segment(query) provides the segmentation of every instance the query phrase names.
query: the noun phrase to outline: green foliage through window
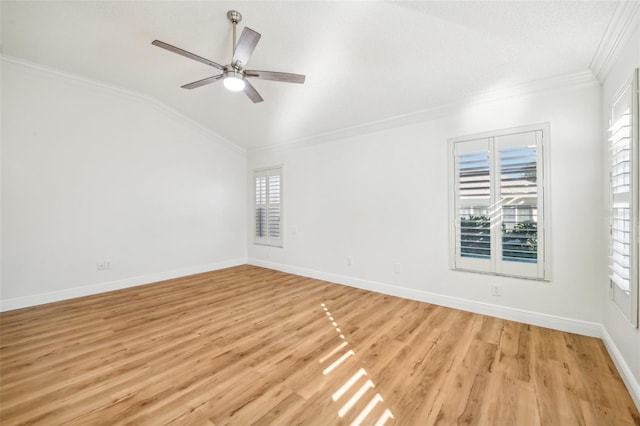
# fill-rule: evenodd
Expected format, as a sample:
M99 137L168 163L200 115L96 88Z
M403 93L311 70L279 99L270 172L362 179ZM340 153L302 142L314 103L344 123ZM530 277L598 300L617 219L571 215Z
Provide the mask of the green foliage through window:
M486 258L490 258L491 250L490 221L488 216L484 215L470 215L467 217L461 217L461 256L467 257Z
M537 223L532 221L523 221L515 224L511 230L506 229L506 225L502 223L502 252L503 260L508 261L534 262L537 260L538 244L538 236Z

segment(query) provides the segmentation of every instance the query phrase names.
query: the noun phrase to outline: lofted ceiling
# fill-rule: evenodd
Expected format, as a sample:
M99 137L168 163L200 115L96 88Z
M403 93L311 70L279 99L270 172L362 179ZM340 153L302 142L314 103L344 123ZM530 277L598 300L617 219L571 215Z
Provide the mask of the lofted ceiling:
M610 1L446 1L394 2L279 1L233 2L185 1L1 1L1 42L2 54L96 80L153 97L247 150L282 144L439 106L491 89L588 70L618 3ZM180 85L218 74L218 70L150 45L156 38L225 65L231 58L231 25L225 13L234 8L244 15L239 30L246 25L263 35L247 68L306 74L305 85L251 79L265 101L255 105L242 93L228 92L220 82L192 90L181 89Z

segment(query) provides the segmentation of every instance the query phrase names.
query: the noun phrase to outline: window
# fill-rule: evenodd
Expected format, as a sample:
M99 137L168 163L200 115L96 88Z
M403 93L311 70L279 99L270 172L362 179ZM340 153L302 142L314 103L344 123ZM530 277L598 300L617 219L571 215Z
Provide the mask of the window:
M633 79L627 83L611 104L608 134L609 160L609 214L610 218L609 255L609 274L612 300L636 328L638 323L638 247L637 243L639 202L638 197L639 184L638 179L638 149L638 73L636 69Z
M282 167L254 170L255 198L255 243L282 247Z
M450 139L450 215L450 259L452 268L456 269L538 279L549 279L548 268L545 261L547 255L544 214L545 208L544 187L543 146L548 136L548 125L537 125L458 138Z

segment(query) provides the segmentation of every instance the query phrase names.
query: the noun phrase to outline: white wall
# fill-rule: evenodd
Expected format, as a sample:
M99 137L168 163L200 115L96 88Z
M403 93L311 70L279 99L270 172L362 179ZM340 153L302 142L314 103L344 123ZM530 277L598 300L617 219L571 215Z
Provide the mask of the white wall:
M284 170L284 249L253 245L249 234L248 256L253 263L389 293L593 335L600 334L602 285L606 280L604 237L599 231L602 223L602 183L600 89L594 77L590 81L572 87L507 98L500 101L462 104L451 108L444 116L422 122L318 144L297 145L249 153L249 170L282 163ZM543 122L550 122L550 174L552 242L552 282L545 282L452 271L448 265L448 231L447 138ZM491 296L491 283L502 284L502 297ZM401 263L401 274L394 273L394 263ZM353 266L348 266L346 259L353 256ZM248 216L249 230L253 220L251 211Z
M244 262L246 258L246 153L242 150L151 99L4 58L2 62L1 90L2 122L2 275L0 297L6 309L145 282ZM96 260L111 259L112 271L96 271Z
M600 286L601 292L600 296L603 306L603 324L607 334L605 341L611 349L619 351L619 355L626 365L618 364L619 369L628 368L626 380L627 386L634 389L632 393L636 399L636 404L640 406L640 330L633 328L612 301L609 292L608 280L604 280ZM613 97L620 90L624 83L630 79L634 68L640 67L640 27L636 23L635 30L630 30L631 34L627 42L620 49L613 64L602 85L602 94L603 128L602 141L606 140L606 131L608 120L609 106ZM607 161L608 155L604 142L601 147L603 160ZM607 216L603 227L603 233L608 234L609 220ZM607 201L605 197L602 209L607 212ZM603 179L606 183L608 179L605 173Z

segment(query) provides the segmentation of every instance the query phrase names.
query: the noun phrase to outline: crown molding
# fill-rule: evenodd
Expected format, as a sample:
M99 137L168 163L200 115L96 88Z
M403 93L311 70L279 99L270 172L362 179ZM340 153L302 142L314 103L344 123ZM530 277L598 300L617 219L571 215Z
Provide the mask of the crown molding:
M122 97L142 102L153 107L162 112L170 114L187 125L197 130L207 138L212 140L242 156L246 156L247 150L243 147L237 144L171 107L155 98L144 94L126 89L97 80L92 79L50 67L27 61L23 59L2 54L0 54L0 59L3 64L9 64L17 66L27 70L53 77L59 78L95 88Z
M541 94L545 92L572 89L592 85L599 85L599 82L590 70L532 81L504 87L496 90L481 91L459 100L438 106L362 124L302 138L271 146L249 149L248 154L297 148L334 141L342 139L430 121L454 113L464 106L494 102L516 97Z
M624 0L619 2L609 23L601 41L591 62L590 68L598 80L602 82L606 77L616 57L621 46L623 46L634 29L640 25L640 1L636 0L626 1Z
M251 149L246 149L153 97L103 82L31 62L18 58L0 54L0 59L3 63L7 63L19 66L29 70L91 86L120 96L141 101L174 116L199 131L208 138L215 140L222 145L243 156L252 153L301 147L323 143L428 121L451 114L463 106L499 101L504 99L557 90L569 89L599 83L592 72L588 70L571 74L542 79L509 86L496 90L479 92L459 100L438 106L362 124L289 141L279 144Z

